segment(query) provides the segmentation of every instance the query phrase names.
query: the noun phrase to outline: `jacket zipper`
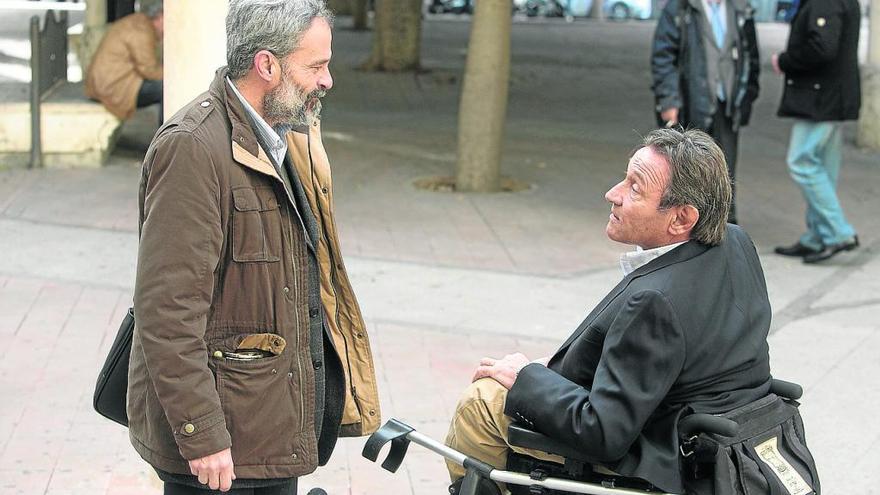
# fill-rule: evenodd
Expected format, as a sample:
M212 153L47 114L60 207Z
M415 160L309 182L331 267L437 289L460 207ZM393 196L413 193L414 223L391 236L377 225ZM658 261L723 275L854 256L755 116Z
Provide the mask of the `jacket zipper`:
M318 214L321 220L321 234L325 241L330 259L331 281L331 287L335 302L335 311L334 317L337 325L340 330L340 336L342 339L345 347L344 351L349 380L350 391L354 403L363 423L363 412L357 397L357 390L353 382L353 377L351 361L351 354L349 351L349 343L343 331L341 331L342 327L340 320L340 300L337 288L338 280L336 265L334 258L331 244L326 234L327 230L319 196L315 190L315 204L318 209ZM310 178L314 188L315 177L313 169ZM332 226L336 232L335 220L331 216ZM309 160L312 161L311 152L311 147L309 142Z
M357 396L357 390L354 384L351 361L351 354L348 349L349 344L343 332L339 332L342 336L345 347L346 364L348 369L352 399L361 418L362 424L364 420L362 408ZM336 266L331 256L331 276L332 286L336 303L336 307L335 316L337 324L341 330L341 323L339 319L339 307L340 305L337 288L338 282L338 276ZM332 227L336 230L335 220L331 216ZM332 251L328 241L328 255Z

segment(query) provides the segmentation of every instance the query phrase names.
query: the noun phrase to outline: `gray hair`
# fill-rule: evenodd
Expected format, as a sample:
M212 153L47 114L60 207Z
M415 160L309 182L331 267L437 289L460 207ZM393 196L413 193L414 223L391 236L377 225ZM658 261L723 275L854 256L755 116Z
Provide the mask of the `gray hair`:
M644 139L643 144L665 158L670 168L671 175L660 203L661 210L673 206L692 205L699 213L699 218L691 232L691 239L710 246L718 245L725 239L726 223L732 199L732 189L724 154L720 148L710 136L700 130L692 129L681 131L673 129L657 129L649 133Z
M143 2L140 9L141 13L146 14L149 18L154 19L163 13L163 4L162 0L156 0L149 2Z
M327 7L324 0L230 0L226 23L228 76L233 80L237 80L245 76L253 65L254 56L261 50L268 50L281 59L294 51L315 18L322 18L332 26L333 14Z

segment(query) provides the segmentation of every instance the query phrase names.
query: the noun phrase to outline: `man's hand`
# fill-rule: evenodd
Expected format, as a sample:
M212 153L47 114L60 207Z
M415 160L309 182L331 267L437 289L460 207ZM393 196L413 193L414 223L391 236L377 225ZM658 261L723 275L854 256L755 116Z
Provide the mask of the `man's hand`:
M778 53L774 53L771 57L771 61L772 67L775 73L779 75L780 75L784 74L779 65L779 55Z
M671 107L666 109L661 112L661 119L665 122L667 127L671 127L678 124L678 120L679 108L675 107Z
M530 363L529 359L524 355L520 353L516 353L505 356L503 359L482 358L479 365L475 371L473 376L472 381L487 377L494 379L508 390L512 387L520 370Z
M200 483L206 485L212 490L219 490L225 492L230 490L232 482L236 477L233 470L234 465L231 454L231 449L224 450L198 459L190 460L189 463L190 469L193 475L197 476Z

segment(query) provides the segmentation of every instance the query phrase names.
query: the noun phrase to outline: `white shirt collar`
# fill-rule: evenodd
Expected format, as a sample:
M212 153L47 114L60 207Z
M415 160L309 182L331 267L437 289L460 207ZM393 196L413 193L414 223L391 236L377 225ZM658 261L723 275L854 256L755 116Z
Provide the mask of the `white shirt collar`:
M279 166L283 163L287 150L287 143L279 134L276 130L271 127L240 93L233 82L227 77L227 82L241 102L245 110L258 127L255 131L259 133L270 149L268 151L275 160L275 164Z
M637 246L635 251L623 253L620 257L620 265L625 277L642 266L674 249L687 241L681 242L655 248L645 250Z

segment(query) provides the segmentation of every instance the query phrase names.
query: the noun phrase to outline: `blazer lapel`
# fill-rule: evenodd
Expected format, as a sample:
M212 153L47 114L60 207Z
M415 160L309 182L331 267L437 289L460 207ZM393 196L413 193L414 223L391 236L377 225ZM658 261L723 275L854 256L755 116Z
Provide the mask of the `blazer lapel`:
M729 51L735 42L736 34L738 31L737 21L738 17L737 13L736 0L726 0L725 4L726 14L726 28L725 32L724 45L722 48L722 53Z
M583 334L586 330L629 285L633 280L669 266L692 258L701 254L709 247L694 241L690 241L640 267L622 279L591 312L566 341L561 345L552 358L551 362L563 354L572 343Z

